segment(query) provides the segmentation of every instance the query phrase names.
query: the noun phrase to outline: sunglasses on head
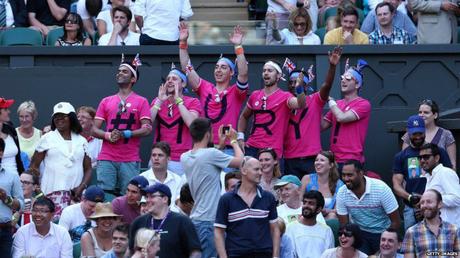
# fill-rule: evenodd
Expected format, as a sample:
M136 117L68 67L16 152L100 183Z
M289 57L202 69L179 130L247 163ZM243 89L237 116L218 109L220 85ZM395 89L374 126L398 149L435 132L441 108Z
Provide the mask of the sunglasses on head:
M353 232L345 230L342 230L338 232L338 236L346 235L344 236L346 237L351 237L353 236Z

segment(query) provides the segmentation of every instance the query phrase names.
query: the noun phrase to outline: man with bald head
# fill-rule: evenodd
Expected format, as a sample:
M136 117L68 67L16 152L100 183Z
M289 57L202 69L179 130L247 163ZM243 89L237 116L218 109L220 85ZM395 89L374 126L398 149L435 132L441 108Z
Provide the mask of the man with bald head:
M241 166L241 181L232 192L227 192L220 198L214 228L216 247L219 257L223 258L230 257L279 257L280 234L277 222L276 199L271 193L263 190L259 185L262 175L260 162L254 158L245 156Z

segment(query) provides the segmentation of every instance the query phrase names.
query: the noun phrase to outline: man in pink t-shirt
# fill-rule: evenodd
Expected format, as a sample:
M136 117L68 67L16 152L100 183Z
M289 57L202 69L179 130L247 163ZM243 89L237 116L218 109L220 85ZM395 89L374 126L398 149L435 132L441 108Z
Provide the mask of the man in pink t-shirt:
M188 29L185 23L181 23L180 30L180 57L182 69L186 71L189 83L200 99L204 117L208 118L212 123L214 144L219 144L219 129L222 125L226 126L230 125L234 128L237 128L238 117L242 106L247 96L248 88L248 65L243 50L242 43L244 35L240 27L236 26L230 36L229 40L234 46L237 57L236 61L238 73L236 84L230 85L231 78L236 74L235 65L232 61L222 56L217 62L214 69L214 73L215 85L201 78L191 65L187 47ZM233 156L233 147L227 142L222 144L228 154Z
M326 78L319 91L306 97L306 107L301 110L295 110L291 115L287 131L284 140L284 155L285 174L291 174L296 175L300 180L305 175L314 171L314 163L316 155L322 150L320 134L321 128L322 110L325 104L328 99L334 78L336 67L340 60L342 49L337 47L331 52L329 52L329 69ZM300 71L293 71L290 75L288 90L295 95L295 83ZM308 86L312 79L313 75L308 76L304 76L305 83L304 92L307 93Z
M184 174L180 160L180 156L185 152L191 149L193 145L189 130L189 127L193 120L200 116L201 110L200 103L198 99L182 95L183 91L187 84L187 77L183 72L177 69L173 68L167 76L165 84L162 84L159 89L158 97L153 100L151 104L151 116L153 121L156 121L156 132L154 142L165 141L171 146L171 161L168 162L168 169L173 172L181 176Z
M345 160L358 160L364 164L364 145L367 132L371 109L371 105L369 101L357 95L362 86L363 80L362 69L368 64L364 61L359 59L357 67L346 68L344 73L341 77L341 90L343 99L336 101L330 97L328 103L330 110L324 117L321 126L323 131L332 126L330 141L330 149L334 152L340 173Z
M98 184L104 191L113 194L119 194L113 191L118 188L123 195L130 179L139 174L140 166L140 158L139 154L140 144L140 138L151 133L151 121L148 100L138 95L132 90L134 83L139 79L139 72L136 65L126 62L122 62L119 67L116 78L119 89L117 94L104 98L100 103L97 110L95 120L95 129L92 136L103 139L102 148L98 158L97 172ZM101 129L105 122L105 130Z
M305 95L303 87L299 82L296 88L297 98L290 93L282 90L278 87L278 83L282 76L282 71L280 65L273 61L267 61L263 67L263 74L264 88L253 92L250 96L246 106L241 115L238 122L238 139L240 144L245 147L245 154L250 156L257 157L257 153L260 149L269 147L273 148L280 158L283 152L283 139L286 132L291 110L298 109L303 109L305 106ZM244 133L246 130L248 122L251 116L253 116L253 122L249 138L244 146Z

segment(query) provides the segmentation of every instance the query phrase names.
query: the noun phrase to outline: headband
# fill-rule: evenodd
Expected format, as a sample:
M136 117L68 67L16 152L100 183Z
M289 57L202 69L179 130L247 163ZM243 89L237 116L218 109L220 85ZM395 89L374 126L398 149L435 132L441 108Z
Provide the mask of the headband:
M291 73L289 78L291 79L289 80L295 79L293 80L297 79L300 73L301 72L296 72L298 71L294 72ZM306 85L307 84L310 82L310 81L308 77L309 76L304 75L303 79Z
M129 64L127 63L123 63L119 65L122 66L123 66L128 68L133 74L137 81L137 74L136 70Z
M235 64L229 59L225 57L223 57L221 56L217 62L222 61L226 63L231 69L233 71L235 71Z
M272 61L268 61L264 64L267 65L269 65L273 67L274 67L275 71L276 69L279 74L283 74L281 69L279 65Z
M185 74L179 70L175 68L173 68L169 73L168 75L172 74L176 75L181 78L181 80L187 84L187 78Z

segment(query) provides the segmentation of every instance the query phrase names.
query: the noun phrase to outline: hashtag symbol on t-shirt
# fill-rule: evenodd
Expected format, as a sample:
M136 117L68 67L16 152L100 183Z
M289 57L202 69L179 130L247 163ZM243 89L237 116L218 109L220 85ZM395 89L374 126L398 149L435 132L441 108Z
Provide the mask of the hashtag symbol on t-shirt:
M128 119L123 119L121 116L123 115L119 113L119 114L116 115L116 118L111 120L111 124L113 125L113 129L111 131L114 129L117 129L117 131L120 127L120 125L126 125L126 127L122 130L131 130L132 125L135 123L134 114L135 113L130 113ZM127 144L129 140L130 139L125 138L124 141L125 144Z

